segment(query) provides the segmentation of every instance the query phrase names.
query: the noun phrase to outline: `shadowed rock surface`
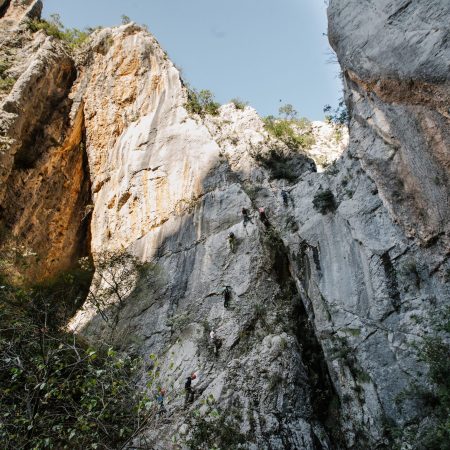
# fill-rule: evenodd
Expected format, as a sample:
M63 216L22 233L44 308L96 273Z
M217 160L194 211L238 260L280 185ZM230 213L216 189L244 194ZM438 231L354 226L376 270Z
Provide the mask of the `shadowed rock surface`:
M426 385L426 367L418 361L414 345L429 331L428 317L439 313L450 297L449 224L449 5L444 1L394 1L366 2L331 0L328 12L330 39L343 69L346 101L351 116L349 142L336 142L333 126L314 122L315 145L308 149L294 149L269 134L253 108L222 105L217 116L189 114L186 108L187 92L179 73L152 35L134 24L94 32L87 45L73 55L54 38L5 25L22 50L8 69L25 68L0 107L3 145L1 174L2 220L23 242L45 256L47 273L59 269L84 252L87 234L85 208L92 209L89 240L94 259L104 251L127 251L149 263L123 305L108 305L115 319L108 323L89 303L78 313L69 326L97 344L115 345L125 352L157 355L160 363L159 382L167 389L166 404L168 414L147 426L133 444L157 449L182 448L192 437L194 412L205 413L212 398L221 422L234 425L223 438L229 448L270 449L341 449L392 448L391 427L421 426L424 420L418 401L397 402L401 393L412 384ZM193 371L198 374L194 404L184 405L184 381ZM14 0L0 22L19 13ZM225 307L222 287L230 286L232 300ZM241 208L250 210L252 221L244 226ZM269 222L261 222L256 211L264 206ZM216 353L209 335L212 329L220 346ZM33 95L24 107L21 103L32 87ZM232 231L236 239L232 249L227 238ZM287 205L282 201L281 190L288 191Z

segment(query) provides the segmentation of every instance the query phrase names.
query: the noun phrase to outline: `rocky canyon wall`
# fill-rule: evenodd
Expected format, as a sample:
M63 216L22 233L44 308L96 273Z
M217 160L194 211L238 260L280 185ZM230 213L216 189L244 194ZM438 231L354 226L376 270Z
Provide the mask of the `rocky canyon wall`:
M294 151L270 134L253 108L222 105L217 116L188 113L188 94L178 71L151 34L135 24L97 30L75 57L58 41L39 32L31 33L21 22L26 14L38 14L39 2L12 2L0 22L5 31L9 75L17 79L11 91L1 98L0 124L2 132L1 203L3 224L27 246L37 249L44 259L41 272L46 275L67 266L86 250L87 236L95 262L103 252L127 252L147 263L123 305L107 304L115 319L108 322L91 303L80 310L69 326L93 342L114 345L127 353L157 354L160 365L158 380L167 390L167 417L149 425L134 443L160 449L175 448L192 438L194 411L204 412L212 398L221 420L233 430L220 436L227 448L274 449L341 449L390 448L394 445L389 429L422 426L421 405L416 401L397 402L410 383L425 386L427 367L419 361L414 347L429 330L429 317L438 314L449 301L449 75L448 6L446 1L420 2L403 1L361 2L329 1L329 36L343 69L346 102L351 116L349 145L336 144L331 125L314 123L315 147ZM184 406L184 381L191 372L198 373L195 402ZM261 222L256 210L265 207L269 222ZM251 211L251 221L244 226L241 208ZM230 286L230 305L224 304L223 286ZM218 352L208 335L214 330ZM232 246L227 238L231 231L236 236ZM287 204L281 197L282 189L288 192Z
M2 70L2 88L0 92L0 192L2 239L6 247L15 246L22 255L34 255L32 268L26 270L31 277L39 279L53 275L60 270L69 268L87 249L88 220L83 220L85 207L90 202L89 177L86 167L87 160L82 150L84 137L84 121L82 108L72 109L72 102L68 97L76 76L75 64L64 45L56 39L45 35L42 31L32 34L27 23L40 15L42 5L40 1L11 1L8 8L0 19L1 38L0 59Z

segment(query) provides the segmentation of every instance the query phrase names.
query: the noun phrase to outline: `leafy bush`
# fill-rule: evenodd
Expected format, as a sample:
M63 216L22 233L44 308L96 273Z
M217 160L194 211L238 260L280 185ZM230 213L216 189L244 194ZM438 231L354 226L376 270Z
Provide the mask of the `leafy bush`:
M9 77L4 78L0 77L0 92L5 93L6 93L10 92L16 81L16 79Z
M6 71L10 68L10 64L6 61L4 60L0 60L0 78L3 78L5 74Z
M326 214L327 212L331 212L336 209L336 205L334 196L330 189L324 191L320 191L316 193L313 199L313 204L316 210L317 210L322 214Z
M342 97L339 102L337 107L333 109L331 105L325 105L323 109L325 116L325 122L332 123L339 126L348 125L350 121L350 115L347 109L345 102Z
M41 30L48 35L65 42L73 49L79 47L86 42L90 35L90 31L84 31L74 28L68 28L64 27L58 14L51 15L49 20L37 19L30 20L28 25L30 30L34 32Z
M0 92L3 93L9 93L14 85L16 81L16 79L12 77L6 75L7 70L10 68L11 64L8 62L4 60L0 60Z
M208 90L202 90L198 92L194 89L188 88L188 98L186 108L190 113L198 114L202 116L207 114L212 115L218 115L219 111L220 104L214 101L214 96L212 92Z
M278 139L284 142L291 150L302 149L308 149L315 144L315 139L310 126L310 122L306 119L284 119L276 118L272 116L269 116L264 119L265 126L268 132Z
M248 107L248 102L242 100L238 98L234 98L229 101L234 104L235 108L239 110L244 110L247 105Z
M0 292L0 417L0 438L3 449L31 448L36 449L121 448L156 412L156 407L143 389L136 386L136 379L143 369L143 361L139 358L118 355L113 349L103 350L91 348L76 336L57 327L52 312L52 305L59 300L62 304L67 291L63 289L18 287L4 284Z
M185 443L190 450L208 450L212 449L216 450L235 449L239 448L241 444L245 444L246 440L245 435L240 432L240 423L242 419L238 410L232 407L228 412L214 407L215 399L211 394L207 399L202 402L207 409L205 414L201 414L199 410L194 411L190 418L189 427L191 431L189 436Z

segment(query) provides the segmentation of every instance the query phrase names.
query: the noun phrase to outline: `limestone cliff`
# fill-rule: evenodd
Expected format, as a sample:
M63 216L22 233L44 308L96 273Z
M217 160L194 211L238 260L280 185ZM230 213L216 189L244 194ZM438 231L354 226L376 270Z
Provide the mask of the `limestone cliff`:
M12 0L0 20L0 61L2 68L2 88L0 92L0 197L3 243L8 242L21 247L25 252L37 252L38 261L31 275L38 278L51 275L59 270L68 268L77 258L85 253L88 224L83 220L85 207L89 201L89 176L86 170L86 158L81 150L84 138L83 113L81 109L71 111L72 103L68 96L76 76L75 64L64 46L59 41L40 32L34 34L30 32L28 25L29 20L39 16L42 6L41 1L26 1Z
M152 35L134 24L96 31L75 59L61 43L39 32L32 34L21 24L24 14L38 14L40 2L11 2L0 21L6 32L5 44L22 50L16 54L11 50L10 74L19 78L1 103L0 122L3 142L1 176L2 222L27 245L37 249L46 261L40 272L47 274L66 266L85 250L87 215L91 208L90 241L94 261L105 251L126 251L149 263L123 305L114 310L117 317L109 324L90 303L80 310L69 326L96 343L111 343L127 352L159 355L159 381L166 387L168 416L149 425L133 443L159 449L181 448L193 432L187 425L195 410L204 411L212 397L218 410L234 424L232 436L225 436L230 449L242 442L249 449L336 449L393 448L387 425L403 428L422 422L418 403L397 404L396 398L412 383L424 384L426 367L418 361L413 345L428 331L427 318L449 302L449 123L448 32L449 7L444 0L429 2L394 1L366 2L331 0L329 8L330 37L344 72L346 102L351 115L349 145L336 144L332 126L313 122L316 144L307 150L293 149L269 134L255 110L223 104L217 116L190 114L186 108L188 96L179 73ZM184 381L192 371L198 374L195 403L184 408ZM251 210L252 220L244 227L241 208ZM260 221L256 210L264 206L270 223ZM222 287L231 287L230 305L225 306ZM209 334L212 329L220 346L215 354ZM236 237L231 247L227 237L231 231ZM289 193L286 204L281 197L282 189Z

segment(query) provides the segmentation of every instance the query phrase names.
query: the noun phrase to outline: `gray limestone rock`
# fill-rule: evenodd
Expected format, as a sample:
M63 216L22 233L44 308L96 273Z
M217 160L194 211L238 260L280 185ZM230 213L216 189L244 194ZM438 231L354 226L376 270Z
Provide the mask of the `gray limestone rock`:
M343 69L347 105L350 113L349 141L335 142L332 125L313 123L316 142L310 149L293 148L270 135L254 109L223 105L216 116L188 114L186 88L177 70L151 34L134 24L94 31L86 47L74 57L60 43L39 33L31 36L17 28L28 8L41 2L27 2L1 18L6 42L23 50L8 70L19 76L12 90L2 98L0 122L5 140L0 180L6 211L12 211L15 199L32 198L22 217L30 217L43 206L33 192L49 192L54 185L64 206L53 216L41 215L37 234L27 233L53 257L67 250L76 238L87 180L91 180L91 247L94 264L104 251L128 251L147 265L132 281L132 291L119 305L111 298L103 315L89 302L75 316L69 326L96 344L114 345L124 352L158 356L158 382L166 388L167 415L150 422L132 444L160 449L198 448L196 431L219 434L223 448L274 449L347 449L392 448L394 443L388 429L426 423L419 401L398 401L409 385L427 386L426 367L418 359L414 346L430 331L429 317L438 313L450 300L449 222L449 8L448 1L329 0L330 39ZM33 168L24 168L33 188L23 189L15 181L18 160L33 149L26 143L36 126L31 111L40 116L56 102L59 120L43 119L45 135ZM184 381L195 371L194 402L185 404ZM48 224L50 240L42 244L42 232ZM62 165L66 184L54 172ZM243 221L242 208L248 209L251 221ZM20 230L20 222L11 212L10 221ZM265 208L266 219L259 216L258 208ZM230 290L230 299L223 298L226 285ZM148 382L148 373L136 384ZM29 102L30 88L36 92ZM229 233L236 237L230 246Z

